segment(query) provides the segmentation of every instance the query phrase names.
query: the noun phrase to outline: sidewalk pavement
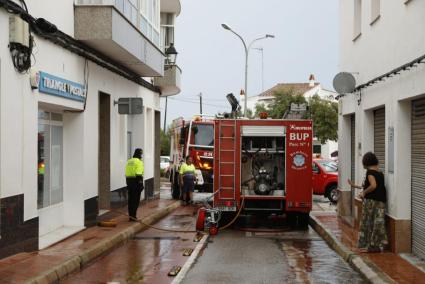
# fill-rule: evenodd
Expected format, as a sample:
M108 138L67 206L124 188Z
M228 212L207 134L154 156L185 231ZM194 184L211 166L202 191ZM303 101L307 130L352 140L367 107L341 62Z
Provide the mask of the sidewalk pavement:
M356 248L358 233L354 229L338 216L335 211L318 211L311 212L310 219L310 224L333 249L338 253L367 279L372 283L425 283L425 273L409 262L404 259L399 255L391 252L377 253L362 253Z
M136 222L129 222L127 217L113 212L102 215L102 219L107 219L112 218L117 221L117 227L91 227L52 246L36 252L28 253L22 253L0 260L0 279L2 284L11 283L32 283L36 284L47 283L57 283L61 279L70 274L79 270L100 256L130 239L138 232L146 228L146 226ZM152 224L164 217L173 210L180 206L180 202L159 199L147 202L140 207L138 211L138 218L143 220L146 224ZM128 208L121 208L119 211L126 213Z

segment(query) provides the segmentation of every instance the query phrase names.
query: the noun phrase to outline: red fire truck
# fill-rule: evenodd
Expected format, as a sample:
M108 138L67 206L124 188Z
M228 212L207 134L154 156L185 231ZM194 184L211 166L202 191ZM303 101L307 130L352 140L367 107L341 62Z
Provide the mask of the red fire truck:
M308 217L312 207L312 120L240 119L217 119L214 121L215 135L214 170L214 192L213 207L224 214L236 215L240 210L242 205L244 211L257 212L272 212L281 213L285 212L289 221L303 227L308 224Z
M214 125L213 120L202 115L198 115L193 118L188 120L181 118L175 119L172 124L171 132L170 159L172 163L170 179L172 184L172 188L173 198L178 199L179 195L178 170L180 165L187 156L191 156L196 168L196 188L200 191L212 192L213 188L213 163L214 141Z

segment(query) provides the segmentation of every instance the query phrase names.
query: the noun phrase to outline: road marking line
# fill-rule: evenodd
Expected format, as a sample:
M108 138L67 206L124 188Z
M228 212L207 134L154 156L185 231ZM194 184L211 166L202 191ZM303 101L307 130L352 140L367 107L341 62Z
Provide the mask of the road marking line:
M209 237L209 235L204 235L193 251L191 255L184 265L182 267L179 273L173 280L170 284L177 284L182 283L183 280L194 263L199 255L201 250L202 250L207 243L207 241Z

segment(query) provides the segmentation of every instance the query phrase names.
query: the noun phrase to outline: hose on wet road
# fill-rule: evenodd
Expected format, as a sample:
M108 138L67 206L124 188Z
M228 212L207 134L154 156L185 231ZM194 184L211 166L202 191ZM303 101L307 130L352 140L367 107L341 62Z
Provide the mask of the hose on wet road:
M159 227L143 222L143 220L132 217L125 213L119 210L109 210L112 212L116 213L120 215L125 216L136 222L138 222L148 227L156 230L169 232L180 233L198 233L198 231L196 230L173 229L171 228ZM244 206L245 199L242 197L241 205L237 213L231 221L227 224L226 225L219 228L219 231L222 231L226 229L232 225L237 219L240 215Z
M128 217L132 220L153 229L162 231L178 233L197 233L197 231L195 230L174 229L170 228L158 227L147 223L140 219L135 218L128 215L128 214L118 210L111 210L111 212L117 213L117 214Z

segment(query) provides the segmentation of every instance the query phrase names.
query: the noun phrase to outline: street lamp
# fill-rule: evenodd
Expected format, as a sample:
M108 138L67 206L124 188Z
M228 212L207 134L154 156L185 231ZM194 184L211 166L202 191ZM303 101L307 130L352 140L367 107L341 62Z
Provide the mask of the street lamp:
M248 59L249 51L253 43L260 40L268 38L274 38L275 36L270 34L266 34L265 36L260 37L253 40L247 45L244 39L237 33L231 29L231 27L224 23L220 25L225 29L228 30L234 34L242 41L245 51L245 88L244 109L244 115L246 118L247 114L247 110L248 90L247 91L248 83Z
M173 43L170 43L170 46L165 50L165 54L167 57L167 61L168 65L174 65L176 64L176 60L178 53L175 48Z

